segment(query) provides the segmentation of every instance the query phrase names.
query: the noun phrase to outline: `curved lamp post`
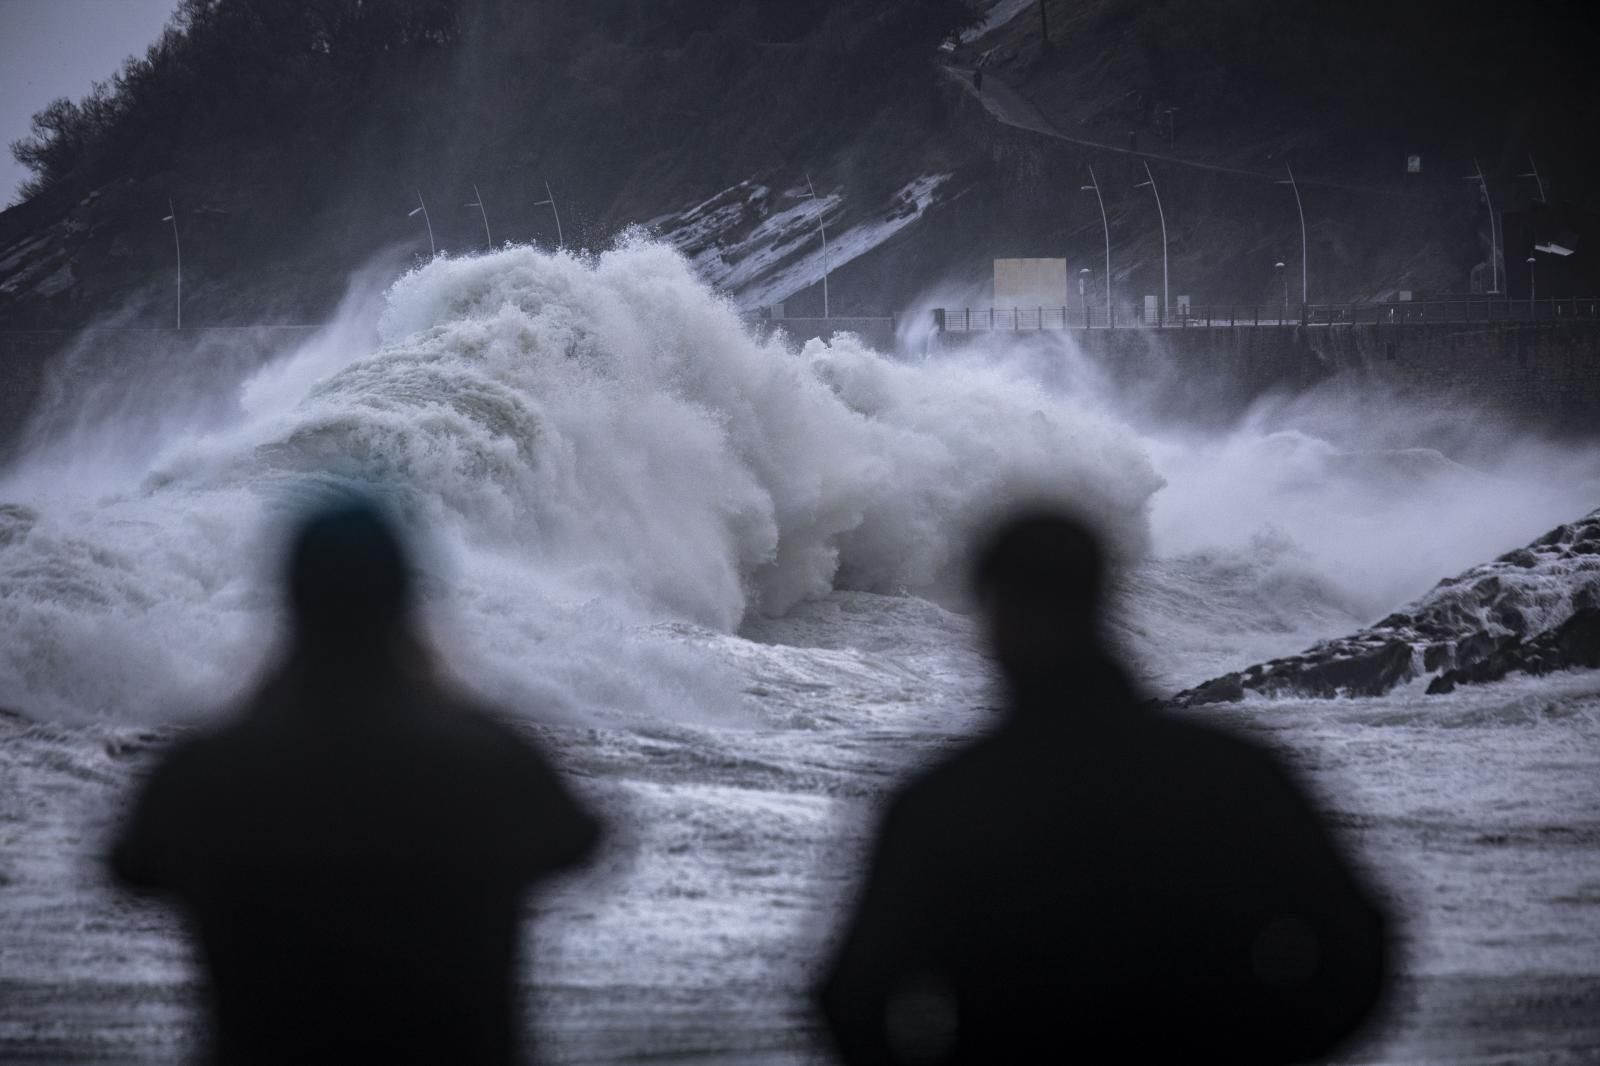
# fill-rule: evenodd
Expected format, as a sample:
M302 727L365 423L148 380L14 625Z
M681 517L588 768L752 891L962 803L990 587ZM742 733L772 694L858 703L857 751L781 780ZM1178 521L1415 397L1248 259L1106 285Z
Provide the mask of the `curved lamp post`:
M827 320L830 316L828 283L829 267L829 255L825 227L822 220L822 212L818 206L816 220L821 234L824 263L823 278L824 313L823 318ZM809 173L806 176L809 196L814 204L818 202Z
M1474 159L1475 175L1464 176L1463 180L1476 181L1479 185L1488 208L1491 231L1491 259L1493 282L1492 295L1500 292L1498 233L1492 201L1487 183L1477 159Z
M420 213L424 216L430 243L430 258L438 257L430 219L420 190L416 190L419 206L408 213L408 217L413 217Z
M478 188L474 182L473 187L476 201L463 205L467 208L478 208L484 224L487 244L489 248L493 250L493 243L485 208Z
M1081 191L1093 190L1096 194L1102 219L1105 247L1105 271L1104 275L1105 287L1106 319L1108 327L1114 324L1112 316L1111 269L1109 230L1108 221L1100 188L1091 164L1088 168L1091 184L1079 187Z
M1169 280L1168 263L1168 241L1163 208L1157 187L1147 161L1143 164L1147 174L1147 182L1135 184L1135 188L1150 187L1154 196L1161 222L1163 261L1163 288L1162 325L1170 318Z
M548 204L552 208L558 235L558 249L564 246L564 239L558 210L547 179L545 185L547 196L546 200L537 202L533 206L542 206Z
M175 209L169 196L169 214L161 220L172 223L175 246L176 278L176 328L181 329L182 294L181 247L176 219Z
M1291 166L1286 161L1286 169L1289 175L1287 181L1279 180L1277 184L1289 184L1293 189L1300 221L1301 235L1302 267L1302 305L1308 304L1307 261L1307 243L1306 228L1302 202L1298 189L1298 185L1294 177Z

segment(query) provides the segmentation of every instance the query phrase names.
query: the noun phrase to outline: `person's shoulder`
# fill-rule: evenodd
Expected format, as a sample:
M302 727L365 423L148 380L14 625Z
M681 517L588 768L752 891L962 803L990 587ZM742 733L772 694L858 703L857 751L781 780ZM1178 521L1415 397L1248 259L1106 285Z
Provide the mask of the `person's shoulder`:
M530 726L523 726L512 713L461 692L440 688L430 695L426 716L427 733L441 749L451 751L484 767L504 767L514 773L546 770L547 762Z

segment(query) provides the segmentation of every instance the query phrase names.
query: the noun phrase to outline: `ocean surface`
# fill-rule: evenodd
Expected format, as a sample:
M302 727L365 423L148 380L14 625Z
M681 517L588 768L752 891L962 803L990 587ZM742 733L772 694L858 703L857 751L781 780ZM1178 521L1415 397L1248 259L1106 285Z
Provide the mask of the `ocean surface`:
M26 450L0 479L0 874L0 1061L170 1061L188 1048L197 992L189 950L168 913L118 897L105 882L98 855L130 786L171 738L215 715L272 661L280 636L275 576L284 524L319 495L354 483L382 496L421 549L427 632L451 674L539 738L616 829L599 862L538 900L526 985L543 1054L552 1061L821 1062L806 990L854 882L877 802L905 771L993 722L997 699L961 593L964 550L975 528L1018 499L1061 499L1096 517L1121 556L1110 637L1154 696L1366 625L1446 577L1593 509L1600 492L1600 456L1477 421L1468 426L1380 395L1331 392L1267 401L1225 428L1197 428L1116 391L1070 347L1020 344L917 359L878 355L847 338L794 351L757 339L670 249L638 239L590 259L523 248L427 264L376 293L354 286L338 324L266 366L210 375L197 401L193 366L153 364L42 412ZM1525 678L1428 697L1413 687L1379 699L1256 701L1184 712L1223 721L1284 751L1402 918L1402 982L1350 1062L1600 1062L1600 672Z

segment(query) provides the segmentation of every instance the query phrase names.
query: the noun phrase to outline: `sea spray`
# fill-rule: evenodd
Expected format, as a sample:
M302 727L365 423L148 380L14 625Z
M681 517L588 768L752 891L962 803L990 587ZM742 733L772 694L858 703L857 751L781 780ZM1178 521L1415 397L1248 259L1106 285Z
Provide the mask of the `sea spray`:
M739 679L658 627L677 624L728 634L751 612L774 616L837 587L926 593L951 586L959 575L968 530L1010 499L1041 494L1067 500L1097 516L1124 546L1145 544L1145 506L1160 484L1135 437L1116 421L1000 365L899 365L846 336L795 352L752 339L732 308L700 283L675 251L635 239L593 259L517 248L479 257L437 260L394 283L379 325L381 347L356 357L313 346L263 370L239 392L237 420L209 433L175 439L121 487L85 499L36 468L17 480L36 519L0 551L0 606L12 637L0 655L0 703L43 713L123 714L215 693L248 677L270 641L274 554L262 529L276 529L318 482L358 483L378 492L435 546L428 583L437 628L492 678L482 684L503 698L576 713L686 714L738 705Z

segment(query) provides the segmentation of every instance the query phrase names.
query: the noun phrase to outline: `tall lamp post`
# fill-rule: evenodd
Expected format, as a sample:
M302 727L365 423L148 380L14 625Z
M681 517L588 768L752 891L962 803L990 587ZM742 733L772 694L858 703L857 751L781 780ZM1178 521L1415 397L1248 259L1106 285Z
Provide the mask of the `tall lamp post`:
M1303 206L1296 181L1293 174L1291 166L1286 161L1286 169L1289 176L1287 180L1279 180L1277 184L1289 184L1293 189L1300 221L1301 235L1302 267L1302 305L1308 304L1307 259L1307 238Z
M474 182L473 188L476 201L463 205L467 208L477 208L480 212L485 229L487 247L493 250L493 243L485 208L478 188Z
M176 219L175 209L169 196L169 214L161 220L172 223L175 246L176 284L176 328L181 329L182 325L182 300L181 285L182 281L181 260L181 246Z
M1143 164L1147 174L1147 182L1137 183L1134 188L1148 187L1152 189L1161 223L1163 260L1163 298L1161 322L1162 326L1170 316L1168 254L1168 243L1164 212L1158 190L1148 163L1146 160Z
M1548 203L1542 179L1537 169L1536 163L1530 153L1529 159L1531 171L1518 176L1521 177L1531 177L1535 179L1538 190L1538 198L1541 203Z
M547 180L545 183L547 195L547 200L537 202L534 206L543 206L548 204L552 209L558 234L558 249L564 246L564 240L557 206Z
M1283 303L1280 319L1280 325L1287 320L1288 296L1288 286L1287 277L1284 273L1285 262L1281 261L1277 261L1274 265L1276 273L1282 284Z
M821 210L819 205L816 214L816 219L821 237L824 262L823 279L824 312L823 319L828 319L830 315L828 280L829 270L829 255L825 227L823 223ZM808 194L814 204L818 202L811 179L806 173Z
M1106 319L1108 327L1115 324L1112 316L1111 271L1109 226L1100 188L1091 164L1088 168L1091 184L1080 187L1081 191L1093 190L1096 194L1102 219L1105 247L1105 270L1104 277L1105 289Z
M1478 183L1488 209L1491 232L1491 259L1493 282L1492 295L1500 292L1498 235L1492 201L1487 183L1477 159L1474 159L1475 175L1464 176L1463 180L1474 181Z
M429 215L419 189L415 191L420 206L408 212L408 217L414 217L420 212L424 218L430 242L430 258L438 257Z

